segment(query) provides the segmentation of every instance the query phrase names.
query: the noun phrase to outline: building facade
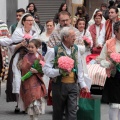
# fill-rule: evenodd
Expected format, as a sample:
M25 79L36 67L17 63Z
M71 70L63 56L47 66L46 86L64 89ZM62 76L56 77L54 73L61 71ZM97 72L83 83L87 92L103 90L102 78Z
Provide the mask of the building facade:
M9 26L14 23L16 22L16 9L21 8L22 8L26 9L26 5L27 6L29 2L34 2L38 10L38 11L40 18L42 24L44 25L46 20L51 19L55 16L54 15L58 12L58 9L61 3L66 2L68 7L69 12L72 13L72 5L71 1L73 0L0 0L0 9L1 7L0 14L0 19L1 19L7 23L8 25ZM84 3L87 9L87 11L90 17L91 16L92 16L93 11L97 8L99 8L101 3L103 2L108 3L109 0L84 0ZM73 12L76 12L76 8L75 11Z

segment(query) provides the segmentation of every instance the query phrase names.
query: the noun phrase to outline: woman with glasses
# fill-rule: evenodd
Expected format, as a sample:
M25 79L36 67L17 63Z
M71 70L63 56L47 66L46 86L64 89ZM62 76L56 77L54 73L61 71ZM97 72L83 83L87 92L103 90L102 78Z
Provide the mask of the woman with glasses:
M27 48L26 50L27 44L28 44L30 40L34 39L38 39L40 33L40 29L39 28L35 22L34 19L31 14L27 13L25 14L24 14L18 24L16 29L12 35L11 40L12 38L13 43L11 44L10 49L11 53L13 54L10 62L8 75L7 84L6 95L7 93L7 102L11 102L16 101L17 103L17 105L15 109L15 112L19 112L21 110L18 107L19 94L20 90L21 78L21 73L18 67L17 66L22 60L22 59L27 52Z

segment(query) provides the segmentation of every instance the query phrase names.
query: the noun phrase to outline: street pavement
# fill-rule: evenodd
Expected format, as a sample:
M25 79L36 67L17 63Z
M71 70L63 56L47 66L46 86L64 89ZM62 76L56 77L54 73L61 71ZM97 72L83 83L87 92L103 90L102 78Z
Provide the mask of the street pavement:
M0 100L0 120L29 120L29 116L26 114L18 113L20 114L15 114L14 111L16 104L17 103L13 102L7 103L6 100L5 90L6 84L4 81L1 86L2 86ZM39 120L52 120L52 106L46 106L46 114L44 115L39 115ZM101 105L101 120L106 120L110 119L108 117L108 105L102 104ZM99 98L102 96L93 96Z

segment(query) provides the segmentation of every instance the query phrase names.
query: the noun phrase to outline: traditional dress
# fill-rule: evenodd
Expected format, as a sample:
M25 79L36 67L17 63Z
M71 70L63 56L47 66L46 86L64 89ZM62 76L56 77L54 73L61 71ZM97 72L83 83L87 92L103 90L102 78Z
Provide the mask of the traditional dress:
M90 48L86 48L84 44L82 43L83 39L82 36L83 38L85 32L85 36L89 38L91 41L91 46L89 47L92 47L93 41L92 43L92 38L90 33L87 29L86 33L83 29L83 31L79 33L79 38L77 41L76 39L74 43L79 47L81 56L82 64L84 72L84 76L85 82L87 85L90 91L91 85L92 80L90 78L88 74L88 71L86 63L86 56L90 54Z
M100 55L101 62L101 66L105 68L106 68L106 72L108 77L107 77L104 88L102 97L102 101L106 103L109 103L110 107L110 113L109 115L111 119L110 120L119 120L120 118L120 117L119 117L116 119L113 117L120 116L119 113L120 115L120 93L119 95L120 87L120 72L117 71L115 75L115 76L110 75L113 73L112 69L113 71L114 67L109 61L108 62L105 60L108 60L108 57L111 53L115 52L119 53L120 51L120 40L115 39L117 38L113 38L107 41L106 42L106 43L103 48ZM116 110L116 114L115 112ZM114 116L115 114L116 116Z
M49 47L54 47L55 45L59 45L61 43L60 32L63 27L61 27L59 23L58 25L57 23L56 28L51 35L49 39L48 46ZM75 28L73 27L74 30L76 35L76 38L78 41L79 37L79 31ZM71 25L71 27L72 27L72 26ZM81 41L82 43L82 40Z
M7 45L3 46L0 46L1 55L0 56L1 61L0 66L0 82L2 80L6 80L8 75L8 65L9 67L8 60L8 48L4 46L6 46ZM1 31L0 36L1 41L2 40L2 38L4 43L4 38L7 38L7 35L9 35L9 32L6 24L2 21L0 21L0 33Z
M46 90L45 85L42 79L43 74L39 73L35 74L34 74L29 78L25 80L25 81L21 83L21 87L20 94L24 104L24 106L30 116L31 115L40 114L41 112L41 97L44 97L46 94ZM30 69L34 62L34 61L38 59L38 60L42 59L42 56L37 53L36 56L33 54L28 53L28 54L24 56L22 63L21 69L22 73L22 76L26 74Z
M93 13L92 17L88 23L88 26L90 26L94 24L95 23L94 18L94 16L96 12L97 11L100 9L95 9L94 13ZM102 19L101 23L104 24L106 20L105 19L102 15Z
M7 102L14 101L16 101L16 98L14 93L18 93L18 95L20 91L21 77L21 71L17 68L16 64L17 66L18 61L22 59L23 57L27 52L25 47L22 47L20 48L16 51L14 50L16 45L17 44L23 41L24 37L23 39L25 32L24 27L21 22L23 20L21 19L18 24L18 25L11 38L13 43L11 49L11 53L13 53L10 63L8 77L7 82L7 86L6 90L7 96ZM38 39L39 37L40 30L36 24L37 23L33 23L36 25L33 25L31 29L29 34L33 37L29 40L34 39ZM22 18L27 14L29 13L26 13Z
M100 32L103 26L102 22L99 26L98 26L94 24L90 26L89 25L89 30L91 34L93 42L93 46L92 51L93 54L100 54L101 50L101 48L97 48L98 42L98 38L100 34Z
M91 40L91 45L89 47L85 46L85 54L84 52L85 57L85 59L87 55L91 54L90 48L92 48L93 44L92 38L90 33L89 30L84 31L86 30L81 31L83 32L79 32L79 40L78 38L75 42L75 44L79 45L83 45L81 44L81 40L83 43L84 39L83 41L83 36L87 36L85 37L89 38L90 42Z
M86 87L86 85L84 79L83 70L81 60L81 56L79 48L77 49L74 45L73 47L69 49L62 43L62 44L58 46L58 51L56 55L55 56L55 52L56 50L54 48L50 48L47 53L49 56L49 57L46 61L46 63L44 67L43 68L44 73L48 76L52 78L53 78L52 87L52 91L53 109L53 120L62 120L64 110L66 107L67 113L66 111L67 116L66 114L68 120L73 120L71 119L77 120L76 116L77 108L76 110L77 102L77 80L80 84L81 88ZM53 69L54 63L50 61L54 61L55 57L60 56L58 55L62 56L66 56L67 55L72 57L73 54L74 58L74 62L79 61L76 67L75 67L77 70L78 79L79 80L75 79L75 74L74 72L72 76L65 77L62 78L56 65L55 69L54 67ZM70 79L68 78L70 77ZM67 104L66 102L67 100Z
M105 40L108 40L115 37L114 31L113 30L113 26L114 22L112 20L108 19L109 20L106 20L105 24L104 24L100 33L100 35L98 39L98 44L101 45L105 45L103 44L107 41ZM120 19L118 18L116 18L116 21L119 21Z

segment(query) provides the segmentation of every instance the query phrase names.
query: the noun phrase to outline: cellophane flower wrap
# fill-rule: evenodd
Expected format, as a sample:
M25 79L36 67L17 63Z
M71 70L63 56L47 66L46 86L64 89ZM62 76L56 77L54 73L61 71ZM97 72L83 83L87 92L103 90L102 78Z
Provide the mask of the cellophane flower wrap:
M38 72L43 74L42 67L44 66L45 62L41 60L39 61L40 60L35 60L33 66L32 64L32 68L36 69ZM21 80L24 81L29 78L33 75L31 71L30 71L27 73L23 76L22 76Z
M114 72L114 76L116 74L116 70L120 72L120 53L111 53L110 55L110 59L112 63L113 63L115 67L114 71L112 71L112 75Z
M29 34L26 34L22 37L27 41L25 42L29 43L29 40L33 37Z
M85 46L90 46L91 45L91 41L88 37L84 36L82 38L84 42Z
M67 56L62 56L58 58L58 67L60 70L62 75L65 76L69 74L67 73L70 73L74 67L74 60L71 58Z

